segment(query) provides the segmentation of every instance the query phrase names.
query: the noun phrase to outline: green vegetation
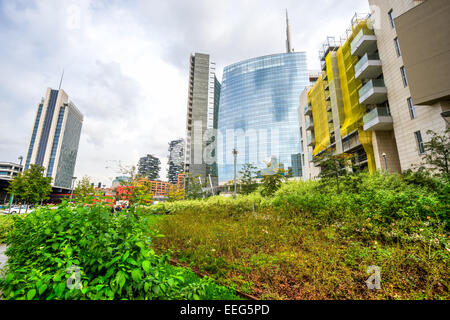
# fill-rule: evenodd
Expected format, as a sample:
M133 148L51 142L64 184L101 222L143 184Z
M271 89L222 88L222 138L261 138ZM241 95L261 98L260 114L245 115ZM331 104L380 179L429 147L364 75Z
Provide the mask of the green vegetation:
M80 181L79 180L76 187L73 192L73 194L77 197L82 198L91 197L95 196L95 190L93 186L92 184L91 186L90 180L88 176L84 176Z
M11 182L7 190L9 194L10 193L14 193L15 197L19 200L23 201L27 204L32 203L38 203L42 201L47 199L52 190L51 183L51 177L44 177L44 167L39 165L31 164L29 169L25 171L18 174Z
M9 246L6 253L9 257L6 277L0 280L0 287L5 299L232 299L236 298L234 291L214 284L211 279L197 277L193 272L187 269L170 265L167 254L157 255L151 247L153 240L162 236L151 230L156 218L141 217L131 210L124 214L114 214L105 206L79 206L75 208L64 203L55 210L43 207L22 218L14 215L14 229L9 232L6 243Z
M14 226L14 224L13 217L9 215L0 215L0 244L4 243L5 242L8 235L12 230Z
M178 259L210 273L221 284L238 287L241 291L263 298L284 299L449 299L449 217L450 201L448 184L430 176L425 184L409 176L361 173L347 176L338 195L335 182L290 182L282 184L272 197L262 197L256 193L233 200L228 198L214 197L207 200L201 200L160 204L154 207L152 213L171 213L156 223L160 231L166 237L155 239L156 252L172 250ZM375 265L381 269L381 290L368 290L365 282L368 278L367 267Z
M239 172L240 176L239 181L240 188L240 192L245 195L249 194L253 192L257 189L258 185L256 181L257 173L257 167L251 164L244 164L242 168Z

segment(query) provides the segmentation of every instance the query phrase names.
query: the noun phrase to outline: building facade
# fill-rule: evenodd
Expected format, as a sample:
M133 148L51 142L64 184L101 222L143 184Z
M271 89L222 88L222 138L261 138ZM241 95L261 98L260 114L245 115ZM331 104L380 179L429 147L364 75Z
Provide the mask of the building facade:
M187 117L186 130L186 142L184 168L185 172L189 172L193 176L199 176L204 184L211 178L214 184L217 184L216 147L215 134L217 127L218 113L221 85L217 79L215 73L215 62L211 60L208 54L195 53L190 56L189 86L188 95Z
M37 164L42 165L45 169L44 174L48 177L52 177L52 186L57 188L70 189L75 168L76 161L83 119L83 115L69 99L68 94L61 89L55 90L48 88L45 96L41 101L38 107L25 163L24 170L27 170L31 164Z
M263 170L272 157L276 157L284 169L290 169L297 174L301 168L292 168L298 165L297 156L300 152L299 134L297 109L298 105L298 98L303 89L309 84L309 74L307 70L306 56L305 52L292 52L259 57L247 60L225 67L223 77L219 111L218 132L218 157L219 179L221 184L233 179L234 171L233 148L237 149L237 170L239 171L243 164L250 163Z
M178 174L184 172L184 147L185 143L184 139L178 139L170 142L169 145L168 171L167 176L169 182L176 185L178 178Z
M423 143L429 139L427 132L430 129L442 135L446 127L446 122L441 116L442 112L450 109L448 95L450 91L449 72L449 51L448 28L442 27L449 24L449 19L445 12L449 12L449 1L425 0L427 1L407 0L398 1L392 0L369 0L369 4L377 9L373 15L375 35L382 65L385 84L392 122L393 131L395 138L401 170L406 170L421 163L421 159L424 153ZM422 61L421 65L415 63L418 58ZM431 84L428 90L422 84ZM433 97L433 91L440 92ZM425 68L430 71L421 73ZM383 161L377 156L376 161ZM396 32L399 26L401 33ZM389 162L389 151L386 152Z
M419 1L369 0L373 14L364 16L355 15L350 27L339 41L329 37L320 52L322 75L307 93L307 104L301 99L299 110L303 110L308 138L304 147L313 146L312 156L306 159L304 166L310 167L310 163L326 150L332 150L334 154L351 153L356 155L356 163L372 172L376 170L386 170L392 172L400 172L420 164L424 151L423 143L427 140L426 131L430 129L441 134L445 131L446 123L440 113L449 109L448 98L449 82L445 81L438 87L426 88L427 78L418 76L417 60L427 61L429 70L434 70L434 76L444 80L448 75L446 71L436 72L436 66L442 67L442 61L435 57L434 63L432 58L438 51L444 57L448 52L448 40L433 43L435 51L428 50L428 57L423 55L422 42L413 36L414 24L421 23L427 25L425 15L440 12L449 6L438 0ZM415 76L417 88L422 88L423 96L433 97L427 100L415 99L421 103L434 103L434 105L414 105L414 92L410 86L408 75L408 69L403 60L403 55L410 57L410 68ZM441 21L434 28L423 26L419 30L429 30L428 38L436 39L436 34L442 34L437 38L442 39L446 37L441 25L449 22L442 16ZM401 36L397 35L396 24L401 25ZM402 37L410 47L402 47ZM412 12L422 8L424 12ZM422 65L419 69L427 68Z
M160 159L152 155L149 154L144 157L141 157L139 161L137 166L138 170L138 174L142 177L145 177L151 180L155 180L159 179L160 165Z
M23 165L10 162L4 162L0 161L0 179L5 180L11 180L21 172L23 168Z

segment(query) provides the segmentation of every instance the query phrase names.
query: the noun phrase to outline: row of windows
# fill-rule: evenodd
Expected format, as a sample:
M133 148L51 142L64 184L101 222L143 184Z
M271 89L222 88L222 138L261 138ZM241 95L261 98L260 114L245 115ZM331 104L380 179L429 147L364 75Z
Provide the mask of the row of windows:
M25 170L27 170L29 166L31 159L32 152L34 147L35 141L36 136L39 123L43 107L43 104L40 104L38 108L38 112L36 118L33 130L32 137L30 143L29 149L27 154L27 158L25 166Z
M53 172L54 163L55 161L58 144L63 120L64 116L65 107L61 107L58 118L57 126L56 129L53 142L51 153L49 164L47 174L48 177L51 177Z

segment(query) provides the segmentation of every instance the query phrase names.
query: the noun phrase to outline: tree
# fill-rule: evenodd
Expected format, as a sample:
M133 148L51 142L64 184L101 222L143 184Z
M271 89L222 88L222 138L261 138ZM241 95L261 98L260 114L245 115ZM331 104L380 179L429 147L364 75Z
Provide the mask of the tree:
M73 193L78 197L83 198L87 197L91 197L95 195L95 191L93 186L91 185L90 180L88 176L84 176L77 184L77 187L75 188Z
M167 193L167 201L170 202L178 201L183 199L184 190L181 188L176 187L178 186L172 185L171 185Z
M336 190L338 194L341 192L340 185L342 177L347 175L353 173L354 165L353 163L354 155L345 153L334 155L332 150L327 150L317 159L321 168L319 176L321 178L321 182L327 183L331 180L334 180L336 184Z
M52 177L44 177L45 168L42 166L34 164L31 164L29 169L21 173L12 180L8 188L8 192L13 193L18 199L22 201L27 205L26 212L27 212L29 203L38 203L49 198L48 196L52 191L51 183Z
M117 198L120 200L127 200L136 205L143 204L147 204L151 203L153 199L153 195L151 192L151 182L137 170L136 166L124 166L120 165L120 172L131 178L129 179L120 181L121 186L126 187L126 191Z
M196 199L203 198L204 195L202 186L199 180L200 175L194 176L190 173L186 173L185 180L186 178L186 199Z
M272 161L267 164L267 168L264 170L262 170L262 183L261 196L271 196L281 187L282 183L286 181L291 174L290 170L286 171L278 161L273 157Z
M427 130L427 134L431 136L431 139L427 142L424 143L425 154L422 159L430 168L430 170L434 172L437 171L439 175L445 178L445 179L449 179L450 175L449 169L450 161L450 128L447 128L444 135L440 135L435 132L431 130Z
M256 179L257 175L257 167L252 164L245 163L239 172L240 176L239 180L241 193L246 195L251 193L256 190L256 189L258 185L255 179Z

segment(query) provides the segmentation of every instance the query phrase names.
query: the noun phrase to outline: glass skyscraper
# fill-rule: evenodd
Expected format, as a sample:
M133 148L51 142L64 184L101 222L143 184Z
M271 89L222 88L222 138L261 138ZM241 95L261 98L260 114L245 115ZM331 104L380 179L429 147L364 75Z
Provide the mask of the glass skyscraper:
M252 163L260 169L265 168L267 163L276 159L284 169L291 169L294 174L299 174L301 167L298 161L291 161L297 158L300 151L299 122L297 110L300 94L309 83L309 76L305 52L289 52L250 59L225 67L223 75L218 118L217 151L217 159L220 184L232 180L234 176L233 156L232 151L234 147L238 151L237 160L238 172L244 163Z

